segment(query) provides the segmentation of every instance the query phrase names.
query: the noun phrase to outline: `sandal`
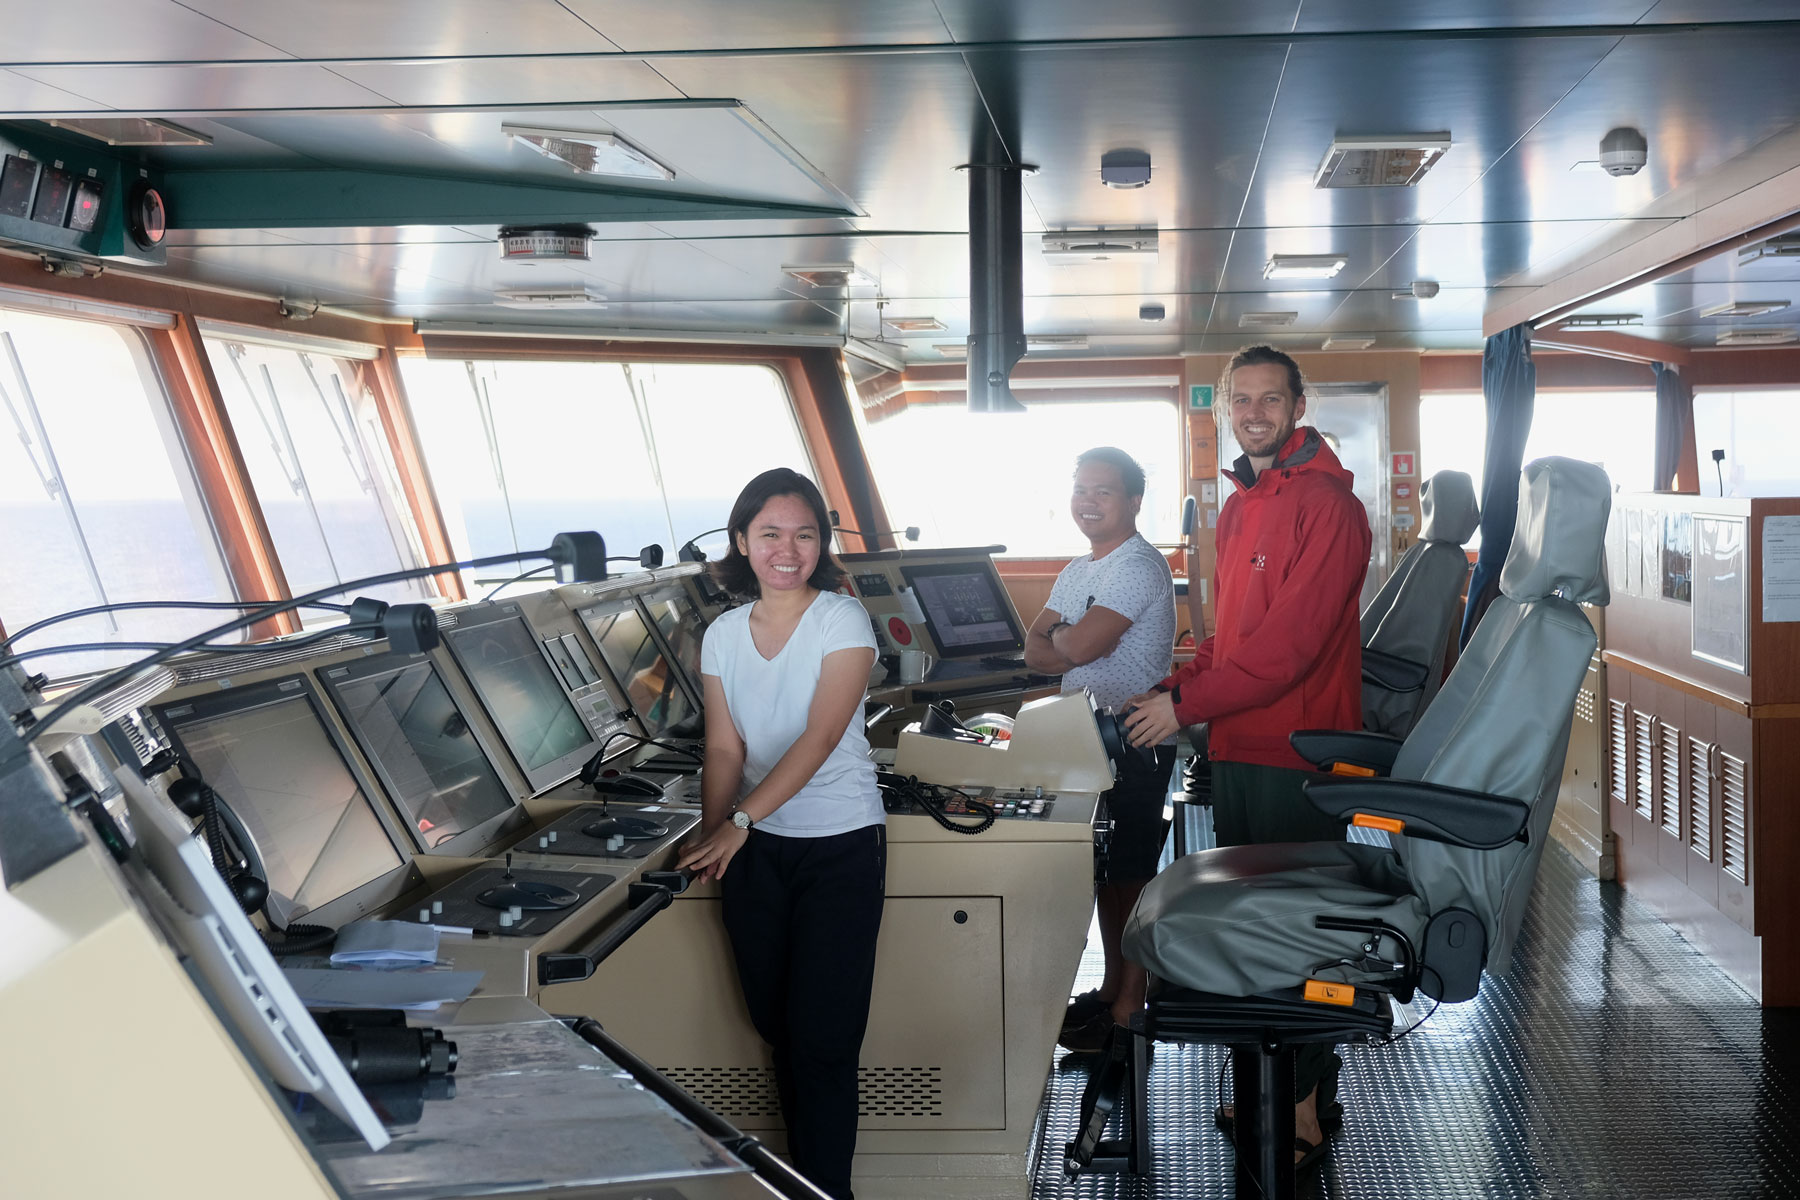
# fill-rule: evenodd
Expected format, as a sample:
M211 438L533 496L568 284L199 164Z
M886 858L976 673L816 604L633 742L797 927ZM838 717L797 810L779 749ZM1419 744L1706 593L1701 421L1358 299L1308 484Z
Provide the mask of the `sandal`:
M1097 990L1089 990L1072 998L1067 1006L1061 1025L1061 1031L1068 1032L1088 1023L1099 1013L1110 1009L1110 1002L1102 999Z

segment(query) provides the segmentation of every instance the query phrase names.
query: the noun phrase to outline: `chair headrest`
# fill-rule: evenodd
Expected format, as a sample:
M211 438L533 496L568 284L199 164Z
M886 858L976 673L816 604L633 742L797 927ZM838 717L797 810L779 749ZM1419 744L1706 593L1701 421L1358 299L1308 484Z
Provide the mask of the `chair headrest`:
M1575 602L1605 605L1611 598L1604 567L1604 538L1610 509L1611 483L1604 470L1592 464L1561 457L1546 457L1527 464L1521 473L1517 520L1513 540L1501 574L1501 592L1521 604L1555 594Z
M1449 542L1460 546L1466 543L1479 525L1480 513L1471 477L1467 473L1451 470L1435 472L1424 484L1420 496L1422 512L1420 539Z

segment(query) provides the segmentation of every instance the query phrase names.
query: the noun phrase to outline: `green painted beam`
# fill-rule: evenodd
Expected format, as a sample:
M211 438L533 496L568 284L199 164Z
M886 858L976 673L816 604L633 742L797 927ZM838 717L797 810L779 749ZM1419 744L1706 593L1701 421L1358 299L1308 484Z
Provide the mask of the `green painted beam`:
M782 219L855 216L844 209L626 189L589 183L499 181L485 178L320 168L316 169L199 169L167 171L161 177L172 229L338 228L419 225L536 225L652 221Z

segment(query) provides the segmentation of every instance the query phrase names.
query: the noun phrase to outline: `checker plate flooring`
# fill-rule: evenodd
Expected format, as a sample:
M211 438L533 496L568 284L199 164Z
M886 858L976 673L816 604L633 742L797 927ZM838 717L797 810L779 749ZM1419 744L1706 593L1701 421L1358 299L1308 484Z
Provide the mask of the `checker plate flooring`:
M1396 1044L1346 1047L1341 1089L1346 1126L1320 1167L1301 1176L1297 1195L1345 1200L1427 1200L1431 1198L1716 1198L1800 1196L1800 1010L1764 1010L1680 936L1614 884L1598 882L1557 845L1547 849L1510 970L1487 978L1476 1000L1439 1009L1422 1027ZM1234 1189L1231 1147L1211 1124L1224 1049L1162 1044L1149 1076L1154 1168L1148 1177L1098 1174L1067 1180L1061 1172L1062 1146L1072 1137L1089 1060L1059 1056L1049 1079L1035 1143L1032 1200L1229 1197ZM1091 942L1075 988L1095 987L1101 975L1098 947ZM1398 1030L1424 1017L1433 1003L1424 999L1396 1012Z

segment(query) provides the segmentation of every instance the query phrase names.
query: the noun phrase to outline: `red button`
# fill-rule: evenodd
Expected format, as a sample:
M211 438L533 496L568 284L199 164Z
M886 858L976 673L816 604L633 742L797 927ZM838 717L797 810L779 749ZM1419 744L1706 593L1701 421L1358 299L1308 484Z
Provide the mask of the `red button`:
M898 616L890 616L888 623L888 630L890 638L898 645L903 647L912 645L913 635L910 627L904 619Z

